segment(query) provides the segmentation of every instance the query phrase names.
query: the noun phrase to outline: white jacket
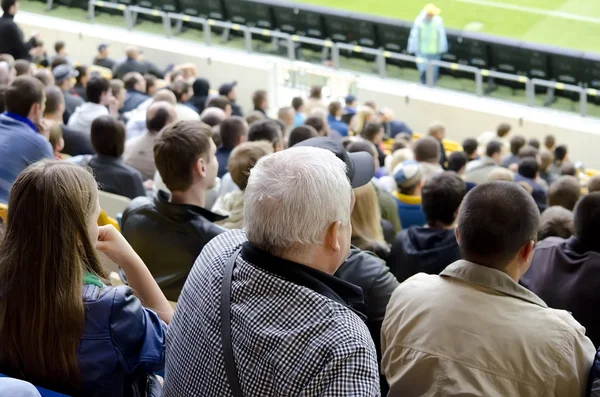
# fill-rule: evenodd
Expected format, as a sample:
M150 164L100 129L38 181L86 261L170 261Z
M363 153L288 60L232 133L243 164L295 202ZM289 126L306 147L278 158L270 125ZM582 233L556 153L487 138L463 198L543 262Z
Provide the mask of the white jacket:
M100 116L104 116L109 114L107 107L102 105L89 102L87 102L80 106L79 106L71 116L68 122L68 126L75 130L89 134L90 134L93 121Z

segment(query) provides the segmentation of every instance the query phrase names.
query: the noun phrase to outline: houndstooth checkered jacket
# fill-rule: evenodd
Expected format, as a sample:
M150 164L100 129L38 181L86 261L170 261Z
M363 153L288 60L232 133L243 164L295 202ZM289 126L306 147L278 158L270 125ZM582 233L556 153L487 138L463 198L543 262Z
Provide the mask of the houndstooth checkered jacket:
M288 281L249 263L242 257L243 253L238 257L233 274L231 308L232 343L238 377L245 397L280 396L380 396L376 351L367 328L358 316L345 306L311 289ZM226 377L221 339L220 298L224 268L227 260L246 240L242 231L231 231L214 238L204 249L195 263L179 299L176 312L168 330L165 389L165 397L210 397L233 396Z

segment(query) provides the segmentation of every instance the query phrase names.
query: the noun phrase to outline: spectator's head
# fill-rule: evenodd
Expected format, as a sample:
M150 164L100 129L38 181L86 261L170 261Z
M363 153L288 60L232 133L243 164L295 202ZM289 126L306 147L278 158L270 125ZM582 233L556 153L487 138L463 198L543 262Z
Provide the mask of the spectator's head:
M502 148L502 143L496 140L492 140L487 144L486 149L486 156L492 159L497 163L499 164L501 162Z
M415 160L418 162L425 162L435 164L439 162L440 154L440 145L438 141L434 138L430 136L418 139L413 145L413 149L415 156Z
M225 112L221 109L216 107L205 108L200 116L200 120L211 127L214 127L221 124L227 117Z
M52 61L50 66L52 70L61 65L69 64L69 62L66 57L62 56L58 55L60 56L55 56Z
M357 139L348 144L346 149L349 153L366 152L370 154L373 158L375 170L377 170L380 168L380 164L378 156L378 151L373 143L364 139Z
M334 101L330 103L328 107L328 111L329 115L335 118L338 118L342 116L343 112L343 110L340 102L338 101Z
M396 139L392 144L391 151L392 153L400 149L404 149L409 147L409 143L402 139Z
M507 136L510 132L512 127L511 126L510 124L506 123L502 123L498 125L497 130L497 135L499 138L503 138Z
M278 120L282 122L284 125L286 129L290 128L294 125L295 117L295 112L293 108L288 106L279 109L278 114Z
M380 144L383 140L384 132L383 126L380 123L370 122L365 125L365 127L361 135L364 139L376 145Z
M228 149L232 149L236 147L247 140L249 127L245 120L242 118L237 116L233 116L224 121L220 126L220 132L221 142L223 147Z
M15 15L18 10L19 1L17 0L2 0L2 8L3 12L9 15Z
M391 160L388 165L386 160L386 166L389 172L393 177L393 171L399 164L410 160L414 160L414 155L413 151L409 148L405 148L403 149L399 149L394 151L391 156Z
M237 99L237 93L236 89L237 83L235 80L234 82L222 84L219 88L219 95L222 96L226 97L228 100L232 101L236 101Z
M0 304L0 336L3 342L2 363L18 370L24 377L71 391L81 376L77 353L85 321L85 309L81 297L83 280L86 273L104 279L105 275L96 252L99 230L97 224L100 208L98 204L97 185L92 175L83 167L63 161L44 160L33 164L24 170L16 179L9 197L7 229L0 250L0 278L3 294ZM44 329L40 335L34 330ZM24 332L25 328L33 332Z
M422 185L422 173L421 168L418 162L413 160L408 160L397 165L394 169L392 174L397 186L398 191L402 194L413 196L420 196Z
M472 138L469 138L464 140L462 144L464 152L465 152L469 161L473 160L477 158L477 154L478 144L477 140Z
M150 74L146 74L143 76L146 84L146 94L149 96L154 96L159 88L157 84L157 78L154 76Z
M20 59L15 61L14 68L16 72L16 77L23 76L30 76L32 75L32 71L31 64L28 60Z
M262 112L258 111L252 111L248 113L247 113L245 117L245 119L249 126L252 126L255 122L259 121L264 120L266 119L265 115Z
M318 100L322 99L322 86L315 85L311 87L310 92L310 98L314 99L318 99Z
M131 60L139 60L141 59L142 51L138 48L134 46L128 46L125 51L127 58Z
M575 235L583 244L591 249L597 250L598 245L598 236L600 229L600 193L590 193L582 198L577 204L574 211Z
M322 117L318 116L310 116L312 117L308 117L305 121L305 125L313 127L317 132L318 132L319 136L327 136L329 131L326 123Z
M177 121L177 115L174 106L167 102L158 101L154 101L147 110L146 115L146 125L147 129L150 134L158 134L164 127Z
M27 76L17 77L9 86L5 93L6 112L7 111L27 118L38 126L45 111L45 99L44 86L35 78Z
M531 146L535 148L539 151L541 145L539 140L535 138L531 138L527 141L527 145Z
M113 117L107 115L105 116L100 116L93 121L91 128L91 142L94 149L97 154L103 156L120 158L124 152L125 142L125 129L123 125L120 121Z
M588 184L587 183L589 193L600 192L600 175L596 175L589 179Z
M210 99L206 104L206 108L210 108L213 107L218 108L224 111L226 117L230 117L232 113L232 109L231 102L226 96L218 96Z
M303 112L304 108L304 100L300 97L294 97L292 100L292 106L296 113L298 113Z
M365 126L368 122L375 121L376 114L374 109L370 107L365 105L365 106L358 108L356 113L353 117L350 123L350 130L354 132L355 135L360 135L362 132Z
M108 57L109 55L109 46L111 46L107 43L103 43L98 46L98 58L103 59Z
M44 117L48 119L60 122L62 119L65 109L64 94L58 87L54 86L50 86L45 89L45 95L46 99Z
M273 146L275 152L278 152L284 149L283 145L282 134L281 128L278 123L272 120L262 120L256 122L250 126L248 134L248 141L266 141L270 142Z
M514 180L514 173L508 169L500 167L494 169L488 174L487 178L487 182L502 181L513 182Z
M67 56L66 45L64 41L57 41L56 43L55 41L54 47L56 55Z
M254 110L266 111L268 108L268 96L267 91L263 90L258 90L256 91L255 91L252 97L253 107L254 105Z
M347 95L344 100L346 108L347 107L352 108L356 108L357 104L357 98L353 95Z
M126 95L126 91L123 80L117 79L112 79L109 83L112 96L117 99L118 105L118 109L123 108L125 100Z
M40 81L45 87L49 87L54 85L55 83L54 76L48 69L42 68L36 71L33 75L33 77L34 77Z
M574 217L572 212L560 206L554 206L547 209L541 214L540 221L540 227L538 233L538 240L540 241L549 237L553 237L568 238L575 234Z
M431 227L444 228L451 227L454 223L461 203L466 193L466 186L464 181L454 172L447 171L430 177L423 186L421 194L422 198L422 207L427 219L427 224Z
M215 186L218 169L218 163L215 156L216 147L212 139L212 132L209 126L199 121L180 121L166 127L158 137L154 147L154 153L156 166L163 181L171 192L185 192L195 189L202 192L210 189Z
M567 163L563 163L561 167L561 175L577 177L577 170L574 164L569 162Z
M428 132L429 136L430 136L440 141L442 141L445 137L446 130L444 125L440 122L435 122L430 125Z
M555 151L554 150L556 143L555 137L552 135L547 135L544 139L544 146L547 150L551 151Z
M465 197L459 211L457 233L457 237L464 259L482 265L504 271L508 274L517 282L528 269L537 237L540 220L540 216L538 208L530 194L517 184L508 182L494 182L479 185L470 191Z
M141 73L137 72L128 72L123 78L124 86L127 91L135 90L144 93L146 92L146 81Z
M510 143L510 150L513 155L518 156L520 151L525 145L525 140L522 136L516 135L511 138Z
M541 150L540 155L540 171L543 172L547 171L553 162L554 158L553 153L545 148Z
M74 84L73 79L79 76L78 71L74 69L71 65L67 64L62 64L52 69L52 74L53 74L56 85L60 87L64 91L68 91L72 89Z
M209 94L210 88L210 84L208 80L202 78L198 78L194 81L193 86L193 95L197 97L207 97Z
M273 148L267 141L259 141L257 142L244 142L237 146L232 152L228 160L228 164L227 168L231 176L233 182L243 191L246 189L250 173L253 167L255 166L259 159L269 154L273 153Z
M0 113L4 112L6 109L5 99L5 95L6 91L8 88L6 85L0 84Z
M554 149L554 153L555 163L560 164L564 162L568 162L568 150L566 145L559 145Z
M63 137L62 128L60 124L56 123L51 123L49 130L49 137L48 139L53 149L53 152L56 154L60 153L64 148L64 141Z
M518 170L518 174L525 178L532 179L536 179L539 171L538 164L535 158L527 157L523 158L519 161Z
M462 175L464 172L468 161L467 156L464 152L457 151L451 154L448 159L448 170L456 172L458 175Z
M154 102L163 101L163 102L167 102L174 106L178 103L175 96L173 92L168 89L164 88L157 91L154 97Z
M168 88L174 93L178 103L183 103L187 102L192 95L191 85L181 79L172 83Z
M395 119L394 113L392 109L386 107L379 110L379 118L381 122L389 123ZM395 136L398 137L398 135Z
M110 84L108 80L104 78L100 77L92 77L88 82L86 89L86 94L88 101L92 103L104 105L108 105L108 104L112 98L112 93Z
M562 176L549 186L548 197L550 207L551 206L560 206L572 212L581 195L581 190L579 182L574 176Z
M354 239L353 244L357 245L360 249L369 250L375 245L386 246L381 223L381 212L375 187L371 182L354 190L355 198L355 204L351 214L352 236Z
M308 125L305 125L296 127L290 132L288 142L288 147L292 147L298 143L309 139L314 138L319 136L318 132L312 126Z
M273 255L306 264L332 275L345 260L349 252L352 229L350 219L354 200L352 188L357 188L369 182L373 175L370 156L360 153L348 154L340 144L326 138L314 138L287 150L263 157L252 170L245 193L244 208L244 219L247 238L254 245Z
M526 145L520 149L518 154L520 159L529 158L537 158L538 153L538 149L534 147L529 145Z
M0 61L0 84L7 85L12 81L13 77L14 70L10 65L8 62Z

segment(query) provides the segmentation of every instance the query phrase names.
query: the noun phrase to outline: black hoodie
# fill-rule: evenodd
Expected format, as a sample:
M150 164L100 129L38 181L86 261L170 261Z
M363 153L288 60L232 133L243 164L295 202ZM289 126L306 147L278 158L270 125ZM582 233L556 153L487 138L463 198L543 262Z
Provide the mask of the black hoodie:
M198 113L202 113L205 108L210 89L210 83L205 79L201 78L197 78L192 85L194 94L190 99L189 103L195 107L198 111Z
M438 274L450 264L462 258L459 247L455 237L455 233L454 229L445 229L421 227L414 227L402 231L397 234L387 261L388 266L400 283L418 273Z

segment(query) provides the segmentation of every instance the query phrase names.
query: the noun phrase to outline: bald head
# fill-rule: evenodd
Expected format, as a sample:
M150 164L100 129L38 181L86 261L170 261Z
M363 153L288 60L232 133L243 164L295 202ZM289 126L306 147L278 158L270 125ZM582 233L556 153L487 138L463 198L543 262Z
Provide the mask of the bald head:
M11 69L10 65L6 62L0 62L0 84L7 85L9 84L11 75Z
M137 59L139 58L141 53L139 49L136 47L132 46L128 46L126 49L126 56L131 59Z
M146 116L146 124L147 128L150 133L157 133L161 131L165 126L177 121L177 117L174 106L168 102L160 101L154 101L150 106L147 111Z
M225 113L221 108L211 107L204 110L201 115L201 121L210 126L213 127L222 123L227 117Z
M174 106L177 104L177 101L174 93L171 91L167 89L162 89L158 91L154 97L154 102L166 102Z

